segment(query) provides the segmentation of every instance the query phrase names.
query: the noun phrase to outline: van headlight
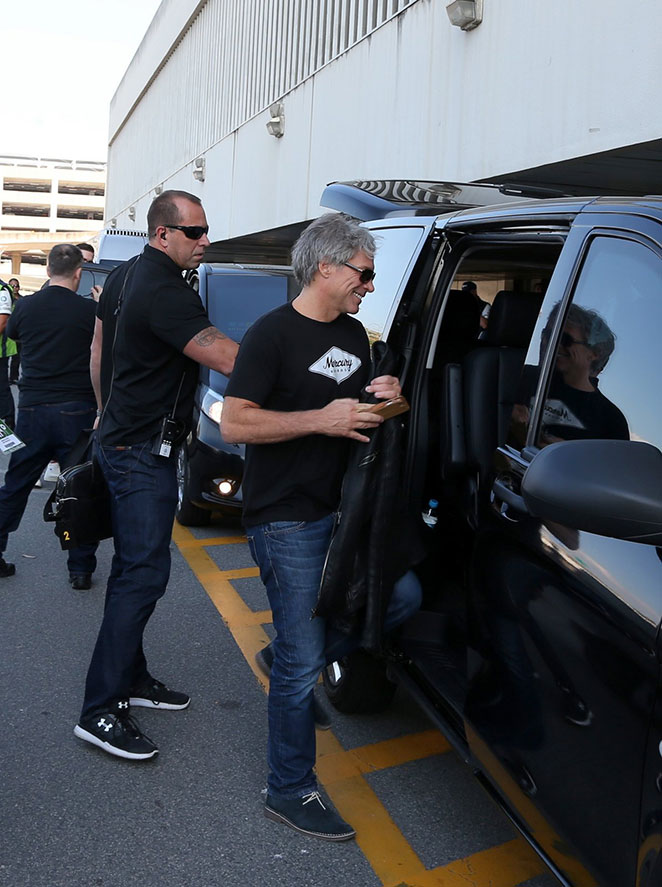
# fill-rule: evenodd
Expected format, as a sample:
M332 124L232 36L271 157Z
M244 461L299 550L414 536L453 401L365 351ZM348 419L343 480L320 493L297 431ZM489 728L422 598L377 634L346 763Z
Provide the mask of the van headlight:
M222 413L224 397L209 389L205 394L203 398L201 408L203 413L216 423L220 423Z

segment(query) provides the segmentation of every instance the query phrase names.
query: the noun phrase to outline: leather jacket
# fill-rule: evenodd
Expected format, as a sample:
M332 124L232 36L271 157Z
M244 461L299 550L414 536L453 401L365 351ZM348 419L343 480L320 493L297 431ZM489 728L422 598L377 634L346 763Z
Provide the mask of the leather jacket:
M403 416L398 416L385 421L372 432L370 443L352 442L348 466L343 480L339 517L327 555L315 614L326 618L333 627L348 633L360 629L361 635L360 646L372 651L381 649L383 621L395 581L403 575L413 563L422 558L422 547L413 521L409 520L401 505L400 487L402 446L404 427ZM396 360L385 342L378 341L372 347L372 377L394 373Z

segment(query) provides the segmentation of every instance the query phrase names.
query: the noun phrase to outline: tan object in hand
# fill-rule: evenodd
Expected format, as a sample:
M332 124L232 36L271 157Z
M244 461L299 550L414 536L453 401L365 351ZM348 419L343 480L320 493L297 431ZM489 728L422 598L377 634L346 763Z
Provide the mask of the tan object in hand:
M356 406L359 411L368 411L376 413L386 419L399 415L406 412L410 409L408 402L404 396L400 395L394 398L376 403L361 403Z

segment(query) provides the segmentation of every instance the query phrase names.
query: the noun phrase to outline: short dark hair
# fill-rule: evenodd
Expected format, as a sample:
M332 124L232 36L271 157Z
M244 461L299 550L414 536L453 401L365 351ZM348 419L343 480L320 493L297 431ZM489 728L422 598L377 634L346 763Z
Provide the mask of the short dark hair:
M17 277L13 277L9 279L8 284L10 285L15 281L20 287L20 282Z
M95 251L93 246L91 244L87 243L79 243L75 245L81 250L91 251L94 256Z
M83 260L82 254L78 246L67 243L62 243L54 246L49 253L47 263L50 277L71 277L76 270L82 266Z
M196 196L188 192L177 190L168 190L163 192L152 201L147 214L148 238L154 238L157 227L178 225L181 218L177 200L185 200L201 206L201 200Z

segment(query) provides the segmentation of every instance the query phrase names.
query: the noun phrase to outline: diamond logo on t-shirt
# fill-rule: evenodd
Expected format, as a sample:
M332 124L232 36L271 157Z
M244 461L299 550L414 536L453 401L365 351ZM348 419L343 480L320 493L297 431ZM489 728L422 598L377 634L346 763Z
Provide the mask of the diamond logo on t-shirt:
M323 375L335 380L339 384L348 378L361 367L361 362L360 358L339 348L334 346L309 367L309 371L318 374Z

